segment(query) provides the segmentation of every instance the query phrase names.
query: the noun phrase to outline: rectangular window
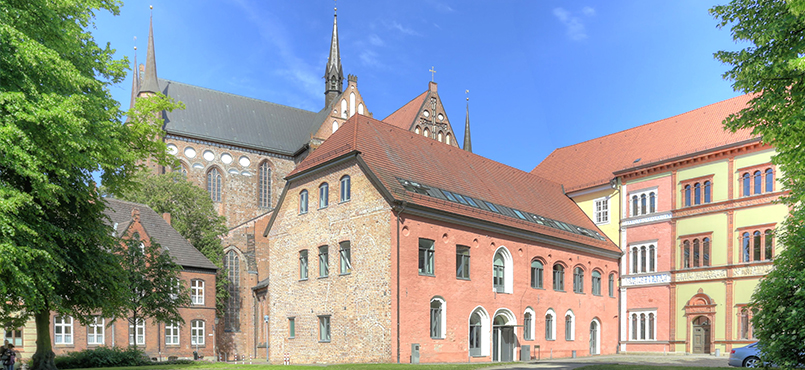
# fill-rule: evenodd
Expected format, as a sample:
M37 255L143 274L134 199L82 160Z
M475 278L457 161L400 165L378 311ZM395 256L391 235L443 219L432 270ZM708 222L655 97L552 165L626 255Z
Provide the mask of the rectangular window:
M134 325L133 318L129 318L129 345L145 345L145 340L144 336L145 332L145 326L144 319L138 317L136 325ZM134 342L136 338L136 343Z
M430 307L430 337L436 339L440 339L444 338L443 333L443 302L438 299L432 299Z
M320 246L319 249L319 267L320 269L319 273L319 277L329 277L329 263L328 250L328 246Z
M341 197L340 201L343 202L349 201L351 198L351 180L349 176L345 175L346 176L342 177L340 182L341 184Z
M420 274L429 275L434 275L434 241L420 238L419 241L419 248L418 269Z
M629 321L631 325L631 331L630 329L631 336L630 340L655 340L656 324L656 311L646 311L642 312L634 312L629 315Z
M12 344L16 347L23 347L22 330L7 329L5 333L5 340L6 340L11 344Z
M300 214L304 214L308 212L308 192L307 190L303 190L300 194L299 199L299 212Z
M204 281L196 279L191 281L191 303L194 305L204 305Z
M104 319L98 316L94 316L92 321L87 327L87 345L100 345L104 344Z
M328 206L329 202L329 187L327 183L323 183L319 188L320 191L319 196L319 207L320 209L325 208Z
M594 212L594 219L596 224L604 224L609 223L609 200L606 196L605 198L596 199L594 202L595 211Z
M470 248L465 246L456 246L456 277L460 279L470 279Z
M295 317L290 317L289 319L288 317L289 333L289 338L295 338Z
M319 323L320 335L319 342L331 342L331 330L330 315L324 316L319 316Z
M351 246L349 241L343 241L339 243L340 245L340 274L347 274L351 273L352 269L351 260Z
M307 280L308 278L308 252L307 250L303 250L299 252L299 260L300 280Z
M202 320L193 320L191 323L191 345L205 345L205 322Z
M66 316L58 316L54 318L54 344L73 344L73 321L72 317Z
M165 331L165 345L179 345L179 323L170 323L166 324Z

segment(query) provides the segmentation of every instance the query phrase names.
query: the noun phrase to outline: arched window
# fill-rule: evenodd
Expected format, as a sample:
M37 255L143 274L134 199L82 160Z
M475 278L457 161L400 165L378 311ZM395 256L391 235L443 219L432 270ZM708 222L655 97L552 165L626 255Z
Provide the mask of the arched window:
M346 175L345 175L341 178L340 182L341 188L340 197L341 197L340 201L343 202L349 201L351 198L351 180L350 176Z
M415 128L415 132L416 134L420 134L421 132L421 130L419 126L416 126Z
M693 243L693 267L699 267L700 265L700 251L699 240L694 238Z
M491 331L489 327L489 317L482 307L477 307L470 316L469 323L469 348L470 356L477 357L488 356L490 347L489 340L489 334Z
M753 244L754 250L753 257L753 261L760 261L762 260L761 255L762 248L761 241L761 235L760 231L755 231L753 234Z
M553 267L553 289L557 291L564 291L564 267L560 264L555 264Z
M645 341L646 337L646 314L640 314L640 335L641 333L640 339Z
M446 322L445 318L446 314L445 309L445 302L442 298L434 297L430 303L430 334L431 338L439 339L444 338Z
M614 273L610 273L609 276L608 289L609 287L609 295L610 297L614 297Z
M365 108L363 103L359 103L357 113L361 115L364 115L365 111Z
M268 162L266 160L260 164L259 169L259 208L271 208L271 185L272 181L271 176L271 169Z
M504 292L505 288L504 277L505 269L505 265L504 260L502 254L499 253L495 255L493 267L493 282L494 288L496 292Z
M638 248L632 248L631 258L632 260L632 273L639 273L639 252Z
M655 318L655 314L653 313L649 313L648 316L648 339L650 340L654 340L654 334Z
M683 240L683 256L682 254L683 260L683 268L690 268L690 245L689 241L685 240L684 242Z
M758 170L754 172L754 194L760 194L762 191L762 177L761 172L762 171Z
M437 136L437 140L440 142L444 141L443 140L443 132L439 131L441 132L438 132Z
M750 179L750 175L748 172L743 174L741 179L743 187L743 196L747 196L751 195L750 191L751 191Z
M308 250L301 250L299 253L299 279L302 280L307 280L308 278Z
M325 208L329 205L329 186L327 182L323 183L319 186L319 207L320 209Z
M637 216L638 214L638 197L633 195L632 200L633 205L632 210L632 216Z
M555 340L555 314L553 310L549 309L545 316L545 336L546 340Z
M430 137L430 132L428 128L425 128L423 131L423 136L428 137Z
M303 189L300 193L299 198L299 214L303 214L308 212L308 191Z
M571 341L575 339L575 317L572 311L568 310L565 316L565 341Z
M339 127L338 123L337 121L333 121L332 124L332 133L335 133Z
M749 262L750 260L750 235L747 231L742 234L742 247L743 251L742 256L742 261L745 262Z
M765 170L765 191L768 192L773 192L774 190L774 172L772 168L769 168Z
M524 314L523 329L523 336L525 340L534 340L534 312L530 307L526 309Z
M213 168L208 171L207 176L207 190L213 202L221 202L221 193L222 181L220 173L217 168Z
M577 266L574 270L574 279L573 286L574 292L579 293L583 293L584 272L582 268Z
M449 145L451 145L451 134L449 133L447 133L445 137L445 143Z
M632 340L635 340L639 339L638 332L638 315L636 314L632 314L631 316Z
M650 245L648 249L649 249L649 260L648 258L649 269L648 271L652 272L656 271L655 264L656 266L655 259L656 252L655 249L656 249L654 245Z
M355 114L356 108L356 96L354 92L351 92L349 96L349 117L351 117Z
M640 248L640 272L646 272L647 252L647 248L644 246Z
M699 183L695 183L694 186L694 204L698 205L701 204L701 186Z
M652 213L656 212L656 196L654 192L651 192L649 195L649 212Z
M593 271L592 274L592 294L601 296L601 273L598 271Z
M543 288L543 265L541 261L537 260L533 260L531 263L531 288Z
M647 199L646 194L642 194L640 198L641 204L641 214L646 214L647 212Z
M319 277L329 277L329 249L327 245L319 247Z
M341 117L343 118L347 118L348 116L348 104L346 100L347 99L342 99L341 104Z
M686 185L684 188L684 198L685 206L691 206L691 189L690 185Z
M708 238L703 238L702 245L702 266L710 266L710 239Z
M771 229L767 229L766 231L765 229L765 260L771 260L773 257L774 252L773 251L773 232Z
M224 319L224 330L230 332L238 332L240 328L239 324L240 302L239 296L240 272L240 263L238 254L233 249L226 253L224 262L224 268L226 269L228 278L227 289L229 293Z
M709 181L705 181L704 184L704 203L711 203L711 193L712 189L711 182Z

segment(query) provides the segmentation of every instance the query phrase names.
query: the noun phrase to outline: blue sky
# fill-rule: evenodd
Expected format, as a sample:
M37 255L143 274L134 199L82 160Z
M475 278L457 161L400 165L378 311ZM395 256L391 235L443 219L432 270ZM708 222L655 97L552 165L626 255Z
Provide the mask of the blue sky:
M696 0L660 1L527 1L423 0L419 1L343 0L338 2L338 23L344 73L357 75L359 88L370 112L380 120L427 89L431 67L435 67L439 92L459 142L463 142L465 111L465 90L469 90L473 152L528 172L555 149L668 117L739 95L720 75L729 68L712 58L714 51L738 49L727 29L719 30L707 9L721 3ZM324 74L332 27L334 2L326 0L284 1L244 0L154 0L147 2L132 0L123 5L119 17L99 12L94 34L98 42L111 42L118 56L134 56L133 46L138 46L138 63L145 63L150 3L153 7L156 56L159 77L314 111L323 108ZM128 109L131 77L111 90L123 109Z

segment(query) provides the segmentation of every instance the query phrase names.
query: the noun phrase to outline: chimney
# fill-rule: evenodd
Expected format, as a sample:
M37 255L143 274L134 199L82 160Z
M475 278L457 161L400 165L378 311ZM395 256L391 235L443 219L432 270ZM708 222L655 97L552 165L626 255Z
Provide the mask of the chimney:
M166 212L162 214L162 218L169 224L167 225L171 225L171 214Z

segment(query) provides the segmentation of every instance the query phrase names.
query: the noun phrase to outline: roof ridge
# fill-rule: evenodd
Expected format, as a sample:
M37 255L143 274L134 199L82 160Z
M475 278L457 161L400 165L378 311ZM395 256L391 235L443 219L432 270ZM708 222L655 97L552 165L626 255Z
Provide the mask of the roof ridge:
M602 136L597 137L562 147L555 148L551 153L552 154L559 150L602 139L634 130L653 125L681 116L698 111L736 99L745 97L751 94L744 94L716 102L694 109L668 117L625 129Z
M316 112L286 105L276 103L268 101L246 96L218 90L191 84L176 81L162 78L158 79L169 83L173 83L191 87L200 89L220 94L232 96L252 100L257 102L264 103L276 106L288 108L296 110L307 113L318 114L322 110Z

